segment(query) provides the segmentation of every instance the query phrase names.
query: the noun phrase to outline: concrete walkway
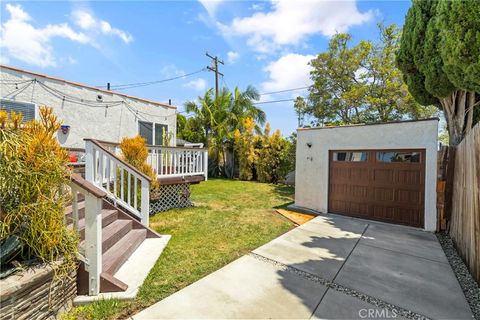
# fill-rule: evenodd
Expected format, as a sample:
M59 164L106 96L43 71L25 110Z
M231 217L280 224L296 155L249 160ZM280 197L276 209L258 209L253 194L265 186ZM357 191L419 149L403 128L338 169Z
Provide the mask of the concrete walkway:
M280 318L315 319L320 318L339 319L368 318L382 319L416 317L424 317L438 319L472 319L472 314L454 274L434 234L406 227L395 226L333 215L320 216L261 247L135 315L133 319L228 318Z

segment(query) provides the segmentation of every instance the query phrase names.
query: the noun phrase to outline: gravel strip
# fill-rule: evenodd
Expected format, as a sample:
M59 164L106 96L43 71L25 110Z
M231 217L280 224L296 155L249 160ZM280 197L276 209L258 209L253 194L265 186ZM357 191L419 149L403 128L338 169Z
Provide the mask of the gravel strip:
M446 232L437 233L437 237L453 270L466 298L475 319L480 319L480 290L479 286L471 274L455 248L452 238Z
M322 285L342 293L356 298L382 309L387 309L398 316L409 319L422 320L428 320L429 318L414 312L394 305L374 297L362 293L355 290L306 272L290 266L288 266L279 262L254 253L249 253L249 256L266 263L279 267L282 271L286 271L294 273L304 278Z

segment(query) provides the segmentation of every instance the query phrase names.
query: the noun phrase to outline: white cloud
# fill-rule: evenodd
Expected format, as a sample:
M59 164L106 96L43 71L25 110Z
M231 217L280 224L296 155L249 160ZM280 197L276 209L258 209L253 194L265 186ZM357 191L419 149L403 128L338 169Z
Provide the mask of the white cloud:
M231 64L235 63L239 58L240 56L241 55L237 52L233 51L229 51L227 54L227 61Z
M183 86L190 88L191 88L197 91L205 91L207 86L207 84L206 80L202 78L200 78L190 81Z
M131 42L133 38L129 33L120 29L112 27L110 23L104 20L101 20L97 18L92 14L84 10L76 10L72 13L72 17L74 21L79 27L92 33L101 31L100 32L105 35L111 35L119 37L123 42L127 44Z
M206 10L208 13L210 17L214 17L216 13L216 11L218 7L224 0L199 0L199 1Z
M310 72L312 68L308 63L316 57L313 55L303 55L290 53L279 58L279 59L268 64L263 70L269 74L269 79L261 85L263 91L269 92L295 88L305 87L311 85Z
M321 34L328 37L340 32L346 32L352 26L361 24L370 20L374 15L373 11L360 12L357 7L355 1L327 1L299 0L295 1L287 0L272 0L272 10L268 12L255 12L250 17L236 18L228 26L217 22L217 25L226 37L237 36L244 36L248 38L247 43L256 51L266 53L286 45L298 45L307 37L317 34Z
M67 23L59 24L50 24L42 28L36 28L31 23L32 19L26 11L24 11L21 5L5 4L6 11L10 14L10 18L3 23L0 28L0 47L2 50L3 61L13 58L35 65L43 67L56 66L56 61L51 43L51 40L56 37L68 39L72 41L84 44L89 42L89 37L81 32L75 32Z

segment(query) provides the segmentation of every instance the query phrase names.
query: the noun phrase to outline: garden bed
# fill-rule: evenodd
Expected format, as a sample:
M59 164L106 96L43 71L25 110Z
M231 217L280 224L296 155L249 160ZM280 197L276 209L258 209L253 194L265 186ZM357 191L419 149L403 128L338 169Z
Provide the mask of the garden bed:
M58 314L67 311L71 308L73 300L76 294L76 274L72 273L69 277L55 278L55 271L51 266L43 264L25 268L25 270L15 273L4 279L0 280L1 293L0 298L0 311L1 319L47 319L56 318Z

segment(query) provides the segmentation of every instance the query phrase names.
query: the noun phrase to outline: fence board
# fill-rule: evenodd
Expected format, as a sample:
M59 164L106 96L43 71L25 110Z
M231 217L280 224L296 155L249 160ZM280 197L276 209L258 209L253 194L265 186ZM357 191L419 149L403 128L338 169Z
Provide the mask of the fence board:
M455 165L455 170L453 184L452 211L450 233L456 245L458 251L464 260L471 272L478 282L480 282L480 122L472 130L456 148Z

